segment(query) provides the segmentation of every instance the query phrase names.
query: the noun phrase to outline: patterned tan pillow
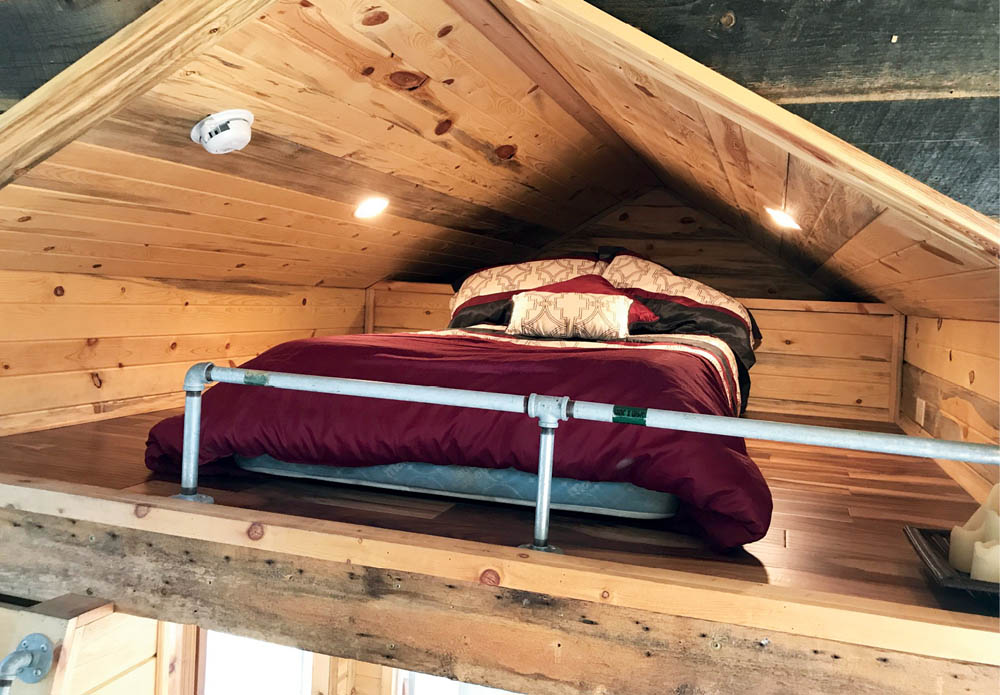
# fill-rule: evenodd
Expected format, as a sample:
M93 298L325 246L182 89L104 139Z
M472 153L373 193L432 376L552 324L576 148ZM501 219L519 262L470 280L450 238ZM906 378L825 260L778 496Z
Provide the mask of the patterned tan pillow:
M528 290L590 274L601 274L608 263L592 259L580 258L560 258L526 262L484 269L469 276L451 300L452 315L467 302L476 297L512 291Z
M556 293L540 291L527 291L513 296L512 316L505 333L533 337L562 338L579 338L597 340L610 340L626 338L629 334L628 327L629 310L633 301L630 297L621 295L570 293Z

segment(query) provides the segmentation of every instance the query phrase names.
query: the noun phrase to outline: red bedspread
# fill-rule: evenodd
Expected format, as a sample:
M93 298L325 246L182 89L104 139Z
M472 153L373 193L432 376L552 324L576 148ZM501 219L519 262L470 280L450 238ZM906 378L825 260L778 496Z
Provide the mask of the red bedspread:
M658 336L650 345L522 340L455 330L428 334L357 335L298 340L276 346L242 366L253 369L345 377L522 394L566 395L575 399L722 415L739 413L739 394L734 385L732 356L722 342L699 336ZM265 454L286 462L358 466L412 461L537 471L538 423L525 415L281 390L272 388L218 384L204 394L200 459L203 470L226 468L234 454L250 457ZM555 476L594 481L621 481L676 495L713 545L726 548L758 540L768 531L772 505L770 491L740 438L663 430L632 425L571 421L559 424L555 448ZM153 426L147 443L146 462L153 471L178 472L181 455L183 417L176 415Z

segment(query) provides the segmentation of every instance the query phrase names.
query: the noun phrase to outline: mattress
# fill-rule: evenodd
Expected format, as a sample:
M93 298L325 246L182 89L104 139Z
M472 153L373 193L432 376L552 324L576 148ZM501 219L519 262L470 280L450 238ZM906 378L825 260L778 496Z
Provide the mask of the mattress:
M289 477L303 478L427 494L435 494L474 500L534 506L537 488L537 476L513 468L487 469L457 465L442 466L416 462L406 462L365 467L323 466L282 462L268 455L252 457L235 457L236 464L244 470ZM643 489L630 483L612 482L593 482L553 477L551 492L551 507L555 509L641 519L662 519L674 516L678 505L677 498L670 494Z

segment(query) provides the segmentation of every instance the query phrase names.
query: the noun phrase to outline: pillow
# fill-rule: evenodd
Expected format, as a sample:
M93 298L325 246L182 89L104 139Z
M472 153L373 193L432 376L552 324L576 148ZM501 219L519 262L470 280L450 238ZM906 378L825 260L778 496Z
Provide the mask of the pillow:
M601 340L623 339L629 335L630 325L657 320L656 315L637 301L613 287L599 275L589 275L571 280L517 293L510 299L511 309L507 333L535 337L566 338L579 338Z
M513 292L535 288L589 274L600 274L608 264L593 257L549 259L488 268L476 272L465 279L451 301L452 319L467 305L477 305L489 303L496 300L508 300ZM494 323L497 321L477 320L473 323ZM491 312L488 307L484 311L487 317ZM464 322L463 326L473 324Z
M511 319L506 330L507 334L535 337L556 338L577 338L597 340L609 340L622 339L628 336L628 312L633 300L624 295L569 293L557 293L529 290L513 296Z
M462 328L482 324L507 325L510 321L513 304L511 299L528 289L494 294L471 299L456 310L449 324L449 328ZM559 282L530 289L535 291L584 293L620 295L627 296L627 294L615 288L600 275L590 274ZM641 302L633 300L629 308L629 323L635 323L656 321L656 315L644 307Z

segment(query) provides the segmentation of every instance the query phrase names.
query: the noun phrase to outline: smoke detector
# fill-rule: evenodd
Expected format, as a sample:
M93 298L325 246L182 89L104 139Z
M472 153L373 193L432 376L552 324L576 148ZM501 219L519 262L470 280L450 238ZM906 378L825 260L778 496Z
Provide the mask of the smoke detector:
M207 152L214 154L223 154L242 149L251 141L251 125L254 119L253 115L250 111L242 109L229 109L206 117L193 127L190 134L193 141L202 145Z

